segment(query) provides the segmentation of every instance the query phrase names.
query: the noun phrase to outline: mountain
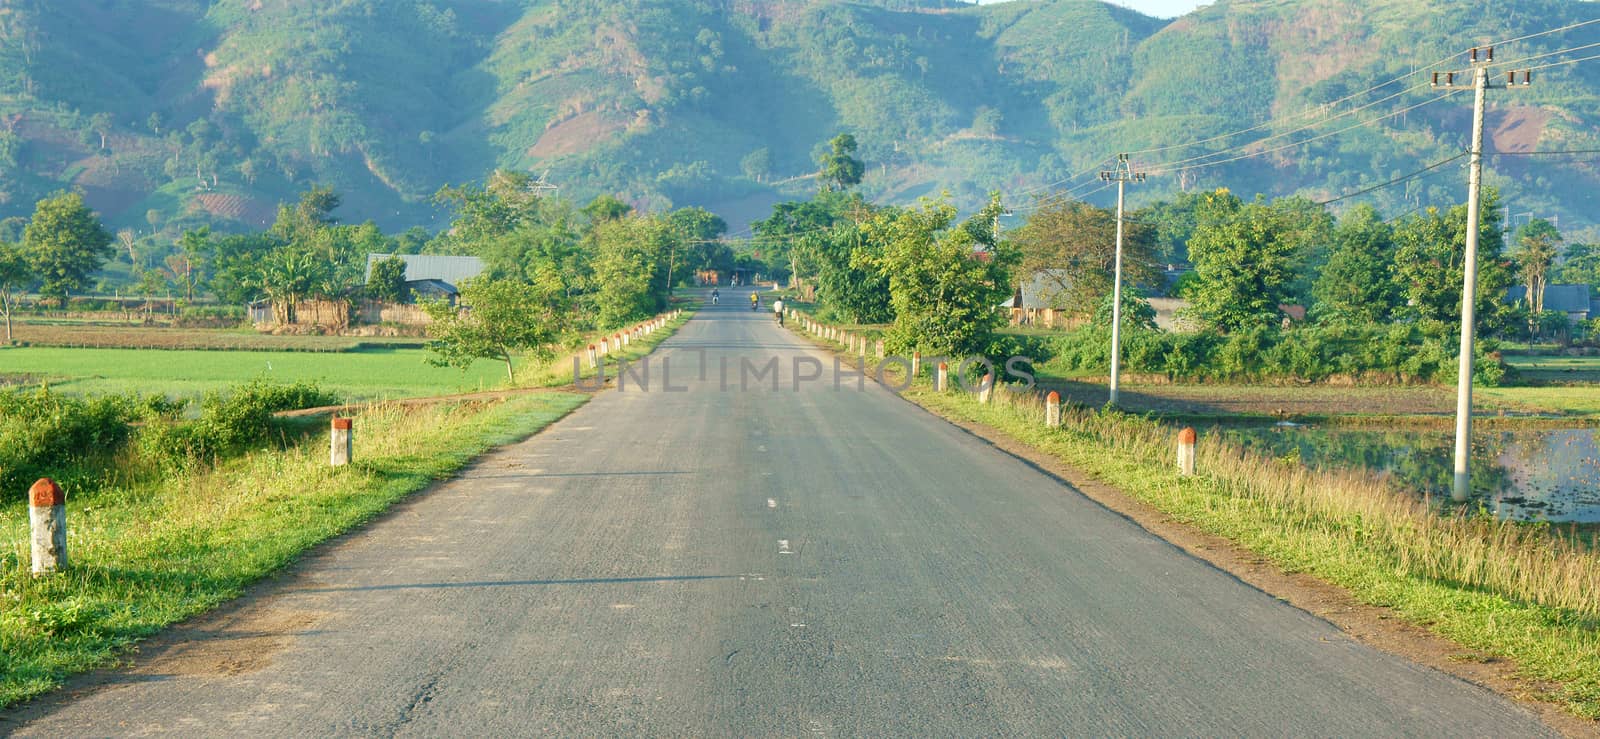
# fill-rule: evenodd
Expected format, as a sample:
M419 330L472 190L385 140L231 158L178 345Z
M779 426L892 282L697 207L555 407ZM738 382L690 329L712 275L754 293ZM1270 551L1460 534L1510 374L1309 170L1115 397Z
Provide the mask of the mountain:
M1135 151L1134 162L1158 175L1129 193L1137 204L1185 189L1225 186L1237 192L1332 198L1393 180L1461 152L1469 135L1470 91L1430 102L1428 71L1466 68L1458 52L1474 44L1526 36L1594 18L1596 4L1571 0L1498 0L1453 4L1406 0L1225 0L1169 22L1091 0L1022 0L981 6L909 0L0 0L0 217L27 214L38 196L75 186L116 226L168 232L207 221L240 228L270 220L275 203L316 182L344 193L346 220L373 219L390 229L439 223L429 196L443 184L480 180L496 167L538 171L576 200L612 191L646 207L705 205L737 224L761 216L774 201L809 192L817 147L838 131L854 132L869 170L862 189L878 200L901 202L945 191L968 206L998 188L1016 205L1050 185L1079 186L1112 152ZM1489 139L1494 152L1600 149L1600 60L1536 70L1530 87L1490 92ZM1595 224L1596 156L1491 156L1489 182L1501 188L1513 210L1560 216L1564 228ZM1361 196L1392 214L1463 197L1460 161ZM1590 55L1578 47L1600 42L1600 23L1501 44L1498 59L1533 66ZM1266 135L1264 155L1240 159L1241 146ZM1366 127L1342 129L1410 107Z

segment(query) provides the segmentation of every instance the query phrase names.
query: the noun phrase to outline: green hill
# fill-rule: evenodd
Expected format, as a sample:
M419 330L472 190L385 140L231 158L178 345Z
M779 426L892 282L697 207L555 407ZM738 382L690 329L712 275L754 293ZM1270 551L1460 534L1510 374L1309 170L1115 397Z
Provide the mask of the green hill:
M739 225L778 199L809 190L816 147L839 130L854 132L870 169L863 189L874 198L900 202L946 190L967 206L998 188L1019 204L1046 185L1075 186L1093 178L1070 179L1117 151L1171 147L1134 156L1159 176L1133 194L1139 200L1202 187L1329 198L1389 181L1459 152L1467 139L1469 95L1426 104L1428 65L1477 43L1510 39L1589 19L1596 5L1572 0L1517 0L1456 9L1416 0L1226 0L1169 23L1091 0L1024 0L981 6L901 0L323 0L0 0L0 217L26 214L36 198L62 187L78 187L115 226L168 232L200 222L260 226L278 201L316 181L344 192L346 219L373 219L390 229L438 223L428 197L442 184L479 180L496 167L544 172L572 198L614 191L643 206L706 205ZM1491 93L1490 141L1497 151L1600 149L1600 60L1539 70L1530 88ZM1561 216L1563 226L1594 223L1597 157L1503 156L1491 159L1491 176L1515 210ZM1456 165L1361 196L1391 214L1461 198L1463 187ZM1501 45L1498 58L1509 61L1600 42L1600 23ZM1206 167L1205 154L1232 160L1251 139L1276 135L1257 147L1278 151ZM1352 131L1339 129L1411 106L1416 109ZM1529 67L1588 54L1581 51L1529 60Z

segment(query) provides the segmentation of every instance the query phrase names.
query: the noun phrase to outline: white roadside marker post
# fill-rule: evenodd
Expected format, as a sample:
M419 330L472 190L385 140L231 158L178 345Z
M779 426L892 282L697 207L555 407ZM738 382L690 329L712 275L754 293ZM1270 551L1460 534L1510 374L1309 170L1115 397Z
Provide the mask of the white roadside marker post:
M67 529L64 492L51 478L41 478L32 485L29 491L32 575L36 577L51 574L67 568Z
M1177 462L1180 475L1185 476L1193 476L1196 471L1196 431L1191 427L1186 427L1179 432L1177 448Z
M333 417L330 434L330 466L337 467L348 465L353 459L353 422L351 418Z

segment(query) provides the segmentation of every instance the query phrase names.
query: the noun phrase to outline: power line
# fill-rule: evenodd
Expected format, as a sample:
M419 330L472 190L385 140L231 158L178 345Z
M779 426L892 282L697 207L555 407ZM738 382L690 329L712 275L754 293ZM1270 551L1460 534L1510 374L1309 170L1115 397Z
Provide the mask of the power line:
M1425 174L1467 156L1468 152L1461 152L1451 157L1434 163L1420 169L1385 182L1327 200L1318 201L1314 204L1323 206L1367 194L1393 185L1401 183Z
M1408 79L1412 73L1408 73L1369 87L1364 90L1312 108L1308 108L1298 113L1282 118L1274 118L1252 127L1191 142L1163 146L1131 151L1130 154L1150 153L1191 146L1196 146L1229 138L1305 117L1328 108L1332 108L1392 84ZM1454 58L1456 54L1451 54L1422 67L1417 71L1426 71L1438 66ZM1370 104L1346 113L1357 111L1373 105ZM1251 144L1244 144L1233 148L1239 148ZM1392 99L1393 95L1383 100ZM1310 126L1319 125L1318 123L1314 123ZM1258 143L1259 140L1250 143Z
M1571 64L1600 59L1600 55L1593 55L1591 56L1545 64L1528 68L1524 71L1533 71Z
M1538 32L1510 39L1495 42L1489 46L1498 46L1510 44L1529 39L1552 34L1562 32L1597 23L1600 23L1600 19L1590 19L1592 20L1578 22L1561 27Z
M1447 98L1457 91L1448 91L1424 101L1369 120L1288 144L1223 159L1198 163L1176 168L1155 170L1154 174L1167 174L1223 164L1290 149L1356 129L1375 124Z
M1285 137L1329 123L1389 101L1406 94L1427 87L1425 82L1392 94L1386 97L1330 117L1312 122L1293 129L1257 139L1237 146L1158 165L1164 167L1189 163L1227 154L1234 151L1241 151L1264 142Z
M1600 153L1600 149L1573 149L1571 150L1522 151L1493 152L1489 156L1553 156L1583 154L1593 154Z
M1571 53L1597 47L1600 47L1600 42L1586 44L1586 45L1531 55L1511 60L1495 63L1492 67L1504 67L1543 58L1562 54Z

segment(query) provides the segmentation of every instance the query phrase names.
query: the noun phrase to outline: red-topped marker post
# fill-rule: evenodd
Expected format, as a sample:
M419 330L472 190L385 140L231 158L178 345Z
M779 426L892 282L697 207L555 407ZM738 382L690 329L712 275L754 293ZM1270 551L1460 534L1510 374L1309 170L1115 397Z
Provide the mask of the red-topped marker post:
M1195 430L1191 427L1185 427L1179 432L1177 448L1177 462L1180 474L1184 476L1193 476L1196 471L1196 444L1197 436Z
M330 466L337 467L348 465L353 457L353 422L351 418L335 417L332 421L330 436Z
M29 490L32 566L31 571L34 576L48 575L67 568L67 529L64 492L51 478L42 478L35 482Z

